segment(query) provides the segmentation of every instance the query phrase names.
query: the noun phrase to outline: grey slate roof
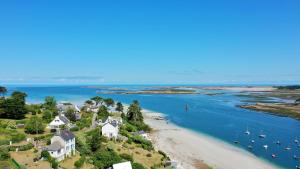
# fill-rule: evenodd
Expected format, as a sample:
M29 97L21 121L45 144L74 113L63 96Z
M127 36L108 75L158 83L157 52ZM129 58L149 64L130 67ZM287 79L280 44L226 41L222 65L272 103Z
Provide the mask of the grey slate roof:
M62 130L59 135L59 136L65 140L65 141L75 138L75 135L71 132L67 130Z
M59 141L56 141L54 142L50 145L47 147L46 146L46 150L51 151L57 151L63 148L63 147L60 143Z
M114 120L109 123L115 127L117 127L118 126L117 121Z
M68 124L70 122L68 118L62 115L59 115L59 119L65 123L66 124Z

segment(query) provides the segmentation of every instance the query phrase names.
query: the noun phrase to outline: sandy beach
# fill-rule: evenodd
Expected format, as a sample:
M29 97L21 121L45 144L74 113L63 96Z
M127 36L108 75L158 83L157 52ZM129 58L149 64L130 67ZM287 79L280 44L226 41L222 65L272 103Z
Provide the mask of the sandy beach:
M222 169L270 169L279 168L272 164L262 160L253 155L246 151L235 147L231 145L210 137L202 134L197 133L187 129L182 128L164 120L157 118L164 116L159 113L154 113L145 109L144 114L145 118L145 122L153 128L153 132L151 136L156 148L162 150L168 154L172 160L178 162L178 169L195 169L206 168L203 163L207 164L213 168Z

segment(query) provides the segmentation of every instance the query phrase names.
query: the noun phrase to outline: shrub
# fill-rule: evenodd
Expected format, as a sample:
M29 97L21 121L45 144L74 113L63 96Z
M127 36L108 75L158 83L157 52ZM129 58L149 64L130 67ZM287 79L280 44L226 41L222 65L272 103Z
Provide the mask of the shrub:
M153 154L149 153L145 156L150 157L152 157L152 155Z
M132 168L133 169L147 169L141 164L137 163L133 163Z
M41 140L48 139L53 136L52 132L51 134L42 135L40 136L34 137L34 141L35 141Z
M48 151L44 150L41 152L41 157L46 158L44 159L49 159L50 155Z
M29 143L28 144L19 146L9 146L9 151L14 151L18 148L19 151L26 151L31 149L35 146L33 144Z
M84 163L86 158L84 157L86 156L81 156L79 160L77 160L74 164L76 168L81 168L82 167Z
M141 144L142 148L148 150L148 151L153 150L153 146L151 142L147 140L146 141L143 137L139 136L135 136L131 137L133 142L138 143L136 144Z
M53 169L58 169L58 164L55 159L52 159L51 161L51 165Z
M73 132L75 131L79 131L79 127L75 126L76 127L73 127L69 130Z
M6 148L2 147L1 149L0 147L0 160L5 160L10 158L9 150Z
M133 162L133 157L131 155L124 153L119 155L121 156L120 157L125 160Z

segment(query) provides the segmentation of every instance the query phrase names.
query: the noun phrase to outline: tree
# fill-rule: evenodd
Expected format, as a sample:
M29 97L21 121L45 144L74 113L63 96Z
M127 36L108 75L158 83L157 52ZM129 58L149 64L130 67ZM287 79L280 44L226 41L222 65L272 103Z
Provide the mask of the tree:
M5 113L1 115L7 118L16 119L22 119L24 118L26 113L27 113L27 110L25 106L25 99L27 95L27 94L22 92L16 91L15 91L10 97L4 100L4 103L2 103L2 112L4 109Z
M51 111L46 109L46 110L43 111L43 117L42 115L43 120L44 120L49 123L50 121L51 123L52 117L53 119L52 112Z
M108 108L109 107L112 106L113 107L115 103L113 99L109 98L105 99L104 98L104 102Z
M141 110L141 108L138 101L135 100L129 107L127 113L127 118L129 121L136 122L143 122L143 116Z
M39 134L44 132L45 125L43 124L42 119L36 116L32 116L27 122L25 125L25 131L26 133L35 134Z
M92 100L87 100L86 99L85 104L89 105L93 105L93 104Z
M70 121L75 122L76 121L76 117L75 112L73 109L69 108L69 110L68 108L65 114L65 115Z
M106 106L103 105L99 107L98 114L99 118L105 118L109 116L109 113Z
M90 138L90 140L88 140L88 143L92 152L95 152L100 148L101 144L101 137L100 133L98 129L97 129L93 131L92 132Z
M96 96L90 99L96 102L96 105L97 107L100 102L102 105L103 100L104 99L99 96Z
M2 94L3 98L7 92L7 91L6 87L2 86L0 86L0 94Z
M119 102L115 105L117 106L116 109L117 111L122 112L123 112L123 108L124 109L122 104L123 103Z
M57 103L54 97L50 96L46 96L48 97L45 97L45 101L43 105L44 108L53 112L54 115L58 114L57 113L57 106L56 108Z

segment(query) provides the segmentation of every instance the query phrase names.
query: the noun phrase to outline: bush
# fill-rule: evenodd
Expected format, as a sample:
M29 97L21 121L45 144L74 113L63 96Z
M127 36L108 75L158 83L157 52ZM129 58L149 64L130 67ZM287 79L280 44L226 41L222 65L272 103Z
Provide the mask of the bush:
M17 147L19 151L26 151L31 149L35 146L33 144L29 143L28 144L19 146L9 146L9 151L16 151Z
M150 157L152 157L152 155L153 154L149 153L145 156Z
M124 153L119 155L121 156L120 157L125 160L133 162L134 161L132 156L128 154Z
M153 150L153 146L151 142L147 140L146 141L143 137L139 136L135 136L131 137L133 142L138 143L136 144L141 144L142 148L148 150L148 151Z
M141 164L137 163L133 163L132 168L133 169L147 169Z
M45 134L47 135L43 135L35 137L34 136L34 141L42 140L47 139L48 139L54 135L52 134Z
M53 169L58 169L58 164L55 159L52 159L51 161L51 165Z
M26 135L21 133L16 132L12 132L14 133L11 133L11 140L14 142L19 142L25 139L26 137Z
M73 132L75 131L79 131L79 127L75 126L76 127L73 127L69 130Z
M50 155L48 151L44 150L41 152L41 157L46 158L44 159L49 159Z
M79 160L77 160L74 164L76 168L81 168L82 167L84 163L86 158L84 157L86 156L81 156Z
M10 158L9 150L8 149L3 147L4 148L0 148L0 160L5 160Z

